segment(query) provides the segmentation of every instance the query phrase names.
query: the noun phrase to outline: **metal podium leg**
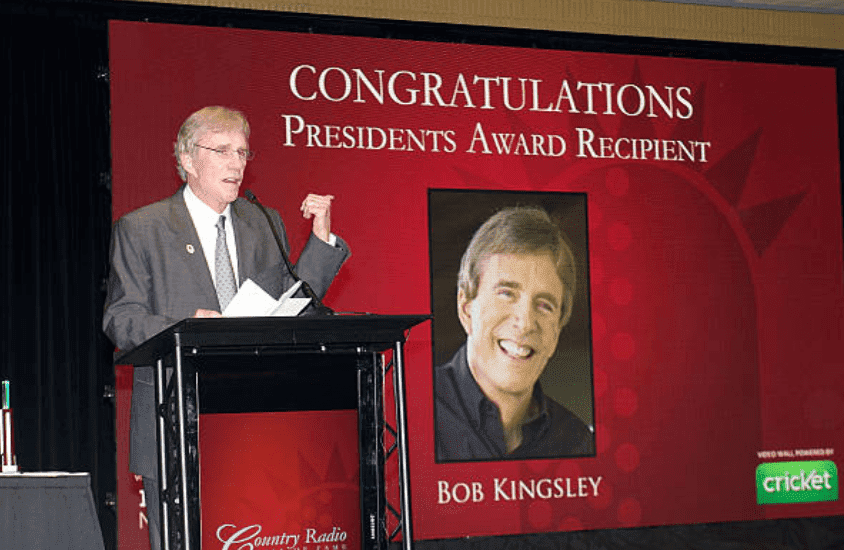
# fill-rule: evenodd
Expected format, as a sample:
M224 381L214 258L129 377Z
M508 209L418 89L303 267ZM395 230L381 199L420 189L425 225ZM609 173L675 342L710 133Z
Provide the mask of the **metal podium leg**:
M185 386L186 376L180 347L177 343L173 371L168 377L163 358L157 360L155 369L157 434L158 444L161 537L163 550L197 550L199 543L198 500L189 498L190 484L198 475L197 464L193 460L197 453L190 453L191 444L196 448L195 425L191 412L196 406L188 403L187 399L195 399L195 391ZM188 429L191 433L190 442L187 435Z
M156 398L155 416L158 433L159 491L159 522L161 529L159 536L162 540L162 550L170 550L170 542L169 530L170 526L168 501L165 497L169 489L166 464L167 458L167 445L165 420L163 414L165 399L165 388L164 383L165 377L163 359L157 359L155 370Z
M357 359L359 451L361 523L361 538L362 550L385 550L387 545L385 533L385 507L384 468L385 460L383 447L384 415L382 400L383 384L380 357L373 353L363 354L359 353Z
M410 489L407 440L406 395L404 383L403 358L403 345L401 341L396 341L394 352L394 370L393 370L396 411L398 457L402 526L402 545L405 550L410 550L412 546L411 493Z
M175 358L176 365L175 369L178 415L178 466L180 470L180 496L182 513L183 543L183 550L191 550L193 547L191 539L190 520L191 510L188 495L186 426L187 420L185 406L184 381L181 349L177 343Z

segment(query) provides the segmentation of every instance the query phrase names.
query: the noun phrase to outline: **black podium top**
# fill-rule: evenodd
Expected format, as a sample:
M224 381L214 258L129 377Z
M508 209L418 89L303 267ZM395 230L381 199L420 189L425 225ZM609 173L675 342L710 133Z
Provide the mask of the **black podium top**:
M315 351L327 353L347 353L357 351L374 352L387 350L398 342L404 342L408 329L430 318L430 315L334 315L330 316L290 317L249 317L239 318L185 319L163 331L132 350L119 354L115 360L115 364L138 365L150 365L173 352L177 345L193 354L218 353L251 353L255 354L302 351Z

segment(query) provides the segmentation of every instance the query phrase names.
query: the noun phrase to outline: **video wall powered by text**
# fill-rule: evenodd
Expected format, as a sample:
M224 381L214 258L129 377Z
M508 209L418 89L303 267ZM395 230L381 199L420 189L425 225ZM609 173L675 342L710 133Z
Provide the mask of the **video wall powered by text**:
M295 255L306 242L311 222L300 217L299 206L306 193L333 194L332 228L353 250L325 299L334 310L388 314L433 313L433 322L413 330L406 348L414 538L431 539L842 514L837 471L844 449L844 379L839 375L844 311L841 184L836 74L831 68L125 22L110 23L114 217L173 194L181 186L172 154L176 133L187 115L209 104L241 109L251 124L250 148L256 153L241 184L282 214ZM530 250L501 253L481 262L479 288L467 293L457 284L461 260L478 229L504 208L541 210L560 228L572 269L568 275ZM503 358L539 371L516 440L510 440L505 411L473 409L499 380L482 367ZM461 418L475 435L482 423L500 436L477 435L482 453L466 447L437 456ZM521 337L492 323L492 313L511 316L521 303L542 337ZM567 447L542 447L564 417ZM487 288L492 273L509 275L497 286ZM250 506L231 498L214 506ZM537 452L518 454L531 441Z

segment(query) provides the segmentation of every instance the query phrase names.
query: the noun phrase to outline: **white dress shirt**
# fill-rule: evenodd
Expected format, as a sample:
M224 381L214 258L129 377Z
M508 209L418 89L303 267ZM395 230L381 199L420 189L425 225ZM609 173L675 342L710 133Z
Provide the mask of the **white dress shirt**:
M217 231L216 225L221 214L226 217L225 228L227 244L236 282L239 288L239 279L236 244L231 216L231 204L227 205L223 213L219 214L199 199L192 191L187 184L183 193L185 202L197 233L202 247L212 280L216 288L216 275L215 262Z

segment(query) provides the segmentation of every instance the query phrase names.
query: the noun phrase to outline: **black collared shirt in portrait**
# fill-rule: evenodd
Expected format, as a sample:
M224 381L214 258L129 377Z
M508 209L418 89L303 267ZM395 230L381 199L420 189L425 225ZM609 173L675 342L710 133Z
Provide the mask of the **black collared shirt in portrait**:
M535 386L533 395L534 405L523 425L521 445L510 453L506 452L504 434L497 406L484 395L468 368L465 344L458 351L451 360L435 369L435 452L437 462L514 459L556 458L578 456L589 456L594 454L594 434L577 416L545 394L538 382Z

